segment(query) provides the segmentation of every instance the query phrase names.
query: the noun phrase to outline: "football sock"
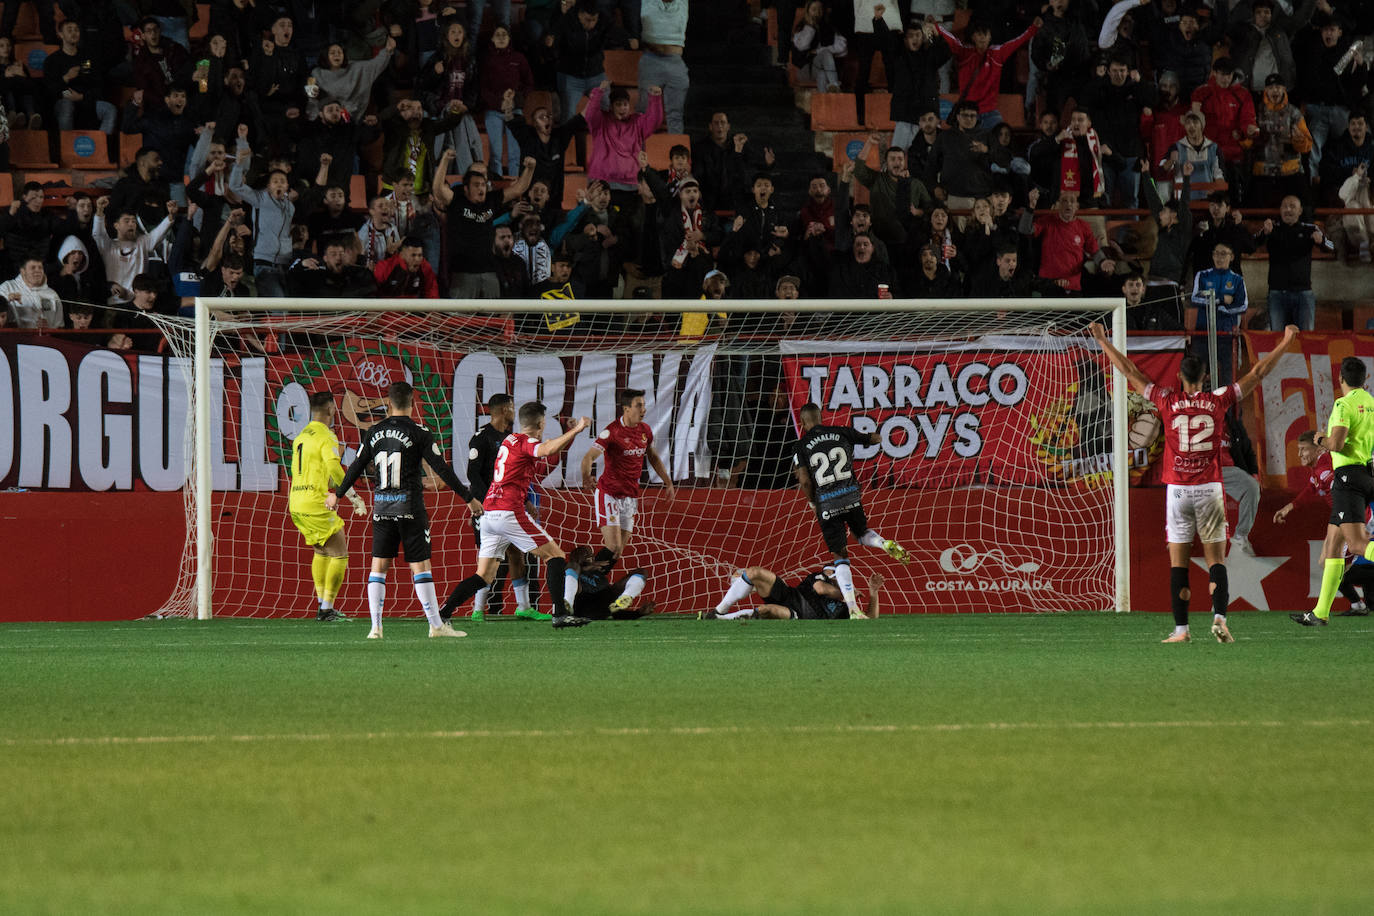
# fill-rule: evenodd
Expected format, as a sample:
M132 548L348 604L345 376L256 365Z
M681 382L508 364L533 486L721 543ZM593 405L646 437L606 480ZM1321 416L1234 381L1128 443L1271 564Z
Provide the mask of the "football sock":
M1188 625L1188 609L1190 594L1188 586L1189 570L1185 567L1170 567L1170 590L1172 609L1177 633L1181 627L1186 632Z
M883 548L886 540L877 532L870 528L859 538L861 544L879 549Z
M1229 585L1227 567L1223 564L1214 564L1209 567L1209 580L1212 586L1211 597L1213 611L1215 616L1225 617L1229 603Z
M475 613L480 613L484 612L486 607L488 598L490 593L490 587L485 587L477 592L473 602L473 609Z
M566 559L561 557L550 558L546 563L546 583L553 612L555 616L562 616L565 612L558 597L565 594L566 587L564 582L567 569Z
M747 608L737 611L726 613L717 613L717 619L727 620L753 616L754 612L754 608Z
M565 570L563 592L564 601L569 605L573 605L579 590L580 579L577 573L572 570Z
M373 629L379 628L382 624L383 605L385 596L385 575L373 573L369 575L367 590L369 607Z
M448 599L440 610L440 617L445 620L450 619L457 608L489 585L480 575L473 574L461 581L454 589Z
M315 593L322 609L324 608L325 580L328 557L321 554L315 554L312 559L311 570Z
M1332 558L1324 561L1320 593L1317 605L1313 612L1316 617L1324 620L1329 617L1331 606L1340 583L1344 575L1345 567L1343 558Z
M846 605L852 610L858 610L858 605L852 573L848 560L841 558L835 560L834 577L840 589Z
M439 605L431 572L421 572L414 575L413 579L415 591L427 619L432 627L441 626L444 622L439 613Z
M517 580L513 580L511 584L516 600L516 609L522 609L530 608L529 583L527 579L522 578Z
M341 557L326 557L324 580L324 588L321 599L321 608L328 609L332 607L345 579L348 563L348 556Z
M642 593L647 584L647 580L644 574L637 571L629 576L626 580L622 594L631 598L636 598Z
M741 570L738 576L732 580L731 584L725 595L715 609L718 616L740 601L752 594L754 589L745 572Z

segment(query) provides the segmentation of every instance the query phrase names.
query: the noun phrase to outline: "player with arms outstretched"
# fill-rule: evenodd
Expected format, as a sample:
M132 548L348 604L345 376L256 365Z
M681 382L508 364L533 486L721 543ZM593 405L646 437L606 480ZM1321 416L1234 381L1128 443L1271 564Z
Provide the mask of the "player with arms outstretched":
M1326 626L1336 591L1345 574L1344 551L1348 548L1351 554L1374 560L1374 541L1370 540L1365 524L1370 505L1374 503L1374 477L1370 468L1371 454L1374 450L1374 397L1364 388L1368 369L1359 357L1349 356L1342 360L1340 368L1341 397L1334 402L1326 434L1314 436L1314 447L1330 453L1334 476L1331 492L1332 511L1322 549L1323 571L1320 593L1316 607L1311 611L1289 615L1301 626Z
M311 395L309 401L311 420L292 442L292 459L289 498L289 509L293 522L314 552L311 568L318 605L317 620L329 622L348 619L333 606L344 580L348 561L343 519L325 505L331 488L344 478L339 442L332 428L337 408L331 392L318 392ZM352 502L355 516L364 516L367 511L364 501L350 490L347 495Z
M441 620L431 567L431 541L427 513L423 497L423 463L428 464L452 490L460 495L476 515L483 509L458 478L429 431L412 419L413 387L402 381L392 383L388 390L388 417L370 428L363 436L361 449L336 490L325 502L331 510L364 472L374 467L372 567L368 582L368 596L372 625L368 639L381 639L386 576L402 545L412 572L414 588L429 624L429 637L459 637L467 635Z
M604 466L595 488L595 513L603 538L603 549L597 552L596 560L607 563L608 570L628 546L637 512L643 466L646 459L664 483L666 496L671 500L675 494L675 488L669 473L653 446L653 431L645 421L646 405L643 389L624 389L617 398L622 414L600 433L582 459L581 468L584 486L591 483L593 464L598 455L605 454Z
M1241 381L1213 391L1204 390L1205 371L1202 362L1194 356L1184 356L1178 374L1182 389L1175 390L1150 381L1132 361L1112 345L1100 323L1093 322L1089 330L1110 361L1133 388L1156 406L1166 438L1162 464L1166 493L1166 532L1170 561L1170 592L1175 628L1163 643L1190 642L1188 615L1191 593L1188 585L1189 565L1194 537L1201 539L1204 557L1208 565L1213 614L1212 633L1221 644L1235 641L1228 627L1229 586L1225 564L1226 524L1220 453L1226 412L1250 393L1272 369L1299 332L1295 326L1288 326L1278 346L1259 360Z
M765 619L867 619L879 616L879 592L884 580L878 573L870 575L867 613L854 614L834 574L838 570L837 566L813 572L796 585L790 585L774 572L762 567L750 567L739 571L719 604L705 615L706 619L736 619L746 617ZM765 603L758 607L732 611L733 606L756 591Z
M848 557L847 528L862 544L883 550L891 557L905 563L909 561L906 550L894 540L887 539L869 527L861 500L861 488L853 468L853 446L857 444L872 445L880 442L877 433L860 433L851 426L822 426L820 409L815 403L807 403L798 411L803 433L794 447L793 471L801 491L816 510L823 539L834 558L834 577L843 596L851 617L860 618L864 616L857 599Z
M540 441L545 425L546 408L540 402L526 402L518 411L521 432L513 432L504 439L497 455L494 474L484 502L480 523L481 543L476 571L457 585L439 613L446 622L461 605L491 583L509 546L514 546L521 554L532 553L545 562L549 596L555 608L560 608L556 595L562 595L561 612L553 617L553 626L558 628L584 625L590 621L572 613L578 586L578 575L568 570L565 553L542 527L528 516L525 506L527 492L538 476L545 459L551 458L571 443L576 436L591 424L588 418L579 418L567 432L547 442Z

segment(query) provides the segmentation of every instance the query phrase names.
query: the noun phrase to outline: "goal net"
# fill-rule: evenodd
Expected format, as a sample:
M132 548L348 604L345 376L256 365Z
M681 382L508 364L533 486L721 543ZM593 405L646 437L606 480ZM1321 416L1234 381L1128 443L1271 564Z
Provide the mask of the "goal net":
M315 613L310 553L287 512L291 442L310 419L308 401L314 391L333 392L345 467L354 457L364 430L384 416L387 385L405 379L416 391L415 417L429 428L460 478L467 480L470 438L487 422L486 404L494 393L547 405L546 439L587 415L593 426L556 459L536 489L540 521L564 548L601 545L590 480L583 480L582 462L598 432L619 415L618 391L643 389L654 447L677 486L671 499L647 464L633 535L616 571L646 570L649 584L639 603L666 614L692 614L714 606L737 568L757 564L794 580L830 562L814 510L796 489L792 453L803 404L817 403L824 422L878 433L878 445L855 447L852 467L812 467L811 474L853 473L861 484L869 527L908 549L905 566L851 537L850 554L860 590L878 573L883 612L1033 612L1127 609L1125 486L1125 399L1086 328L1098 320L1123 337L1121 300L792 303L796 311L780 312L776 302L716 303L723 311L700 313L701 302L654 302L652 313L628 301L563 303L564 313L539 312L539 302L235 300L197 300L197 319L161 320L176 363L187 370L192 469L186 490L187 542L178 585L161 612L174 615L299 616ZM466 505L436 480L426 497L431 522L435 582L441 595L472 571L477 547ZM347 613L365 613L371 525L341 504L351 561L337 605ZM393 574L388 610L419 611L403 594L406 578ZM370 506L371 488L365 477L358 492Z

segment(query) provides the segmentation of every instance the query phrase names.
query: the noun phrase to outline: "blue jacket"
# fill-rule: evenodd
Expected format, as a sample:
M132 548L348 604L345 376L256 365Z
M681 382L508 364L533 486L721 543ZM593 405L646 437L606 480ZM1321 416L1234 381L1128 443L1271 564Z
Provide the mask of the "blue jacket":
M1196 274L1191 300L1193 305L1201 309L1198 324L1199 329L1207 329L1207 292L1211 290L1216 295L1217 331L1227 331L1236 328L1248 307L1248 299L1243 276L1236 271L1208 268ZM1230 305L1225 304L1224 296L1234 297Z

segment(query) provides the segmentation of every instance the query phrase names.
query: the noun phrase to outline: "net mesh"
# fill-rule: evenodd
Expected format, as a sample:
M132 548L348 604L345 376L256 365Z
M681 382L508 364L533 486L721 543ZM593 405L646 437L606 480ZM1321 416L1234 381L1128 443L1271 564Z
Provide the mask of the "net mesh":
M616 571L643 569L650 579L639 609L688 615L714 606L737 568L763 565L792 581L831 561L815 512L795 487L792 453L802 404L817 402L824 422L879 433L879 445L856 448L854 462L869 528L906 546L906 565L850 537L849 550L860 591L878 588L884 612L1038 612L1112 608L1115 600L1110 369L1084 332L1107 312L1048 309L1042 300L997 311L891 308L839 313L706 313L696 317L633 312L494 315L446 309L406 314L356 312L266 313L213 311L210 380L214 614L234 616L298 616L316 611L308 549L287 512L291 440L309 420L308 396L332 390L339 408L335 425L348 465L367 426L384 416L386 385L404 378L417 389L417 418L430 428L460 477L466 481L470 439L486 421L486 400L499 392L547 404L546 440L583 415L594 421L537 486L539 520L564 549L601 543L591 484L581 474L582 460L598 431L618 416L617 393L625 387L645 390L654 445L678 487L671 500L647 466L632 536ZM441 595L472 571L477 542L466 506L442 485L426 495L433 535L435 580ZM341 505L351 562L337 605L347 613L365 613L371 525ZM161 613L195 615L195 488L186 486L188 537L178 586ZM160 323L192 393L194 323L169 317ZM419 612L403 575L393 573L388 613ZM370 484L358 489L370 505Z

